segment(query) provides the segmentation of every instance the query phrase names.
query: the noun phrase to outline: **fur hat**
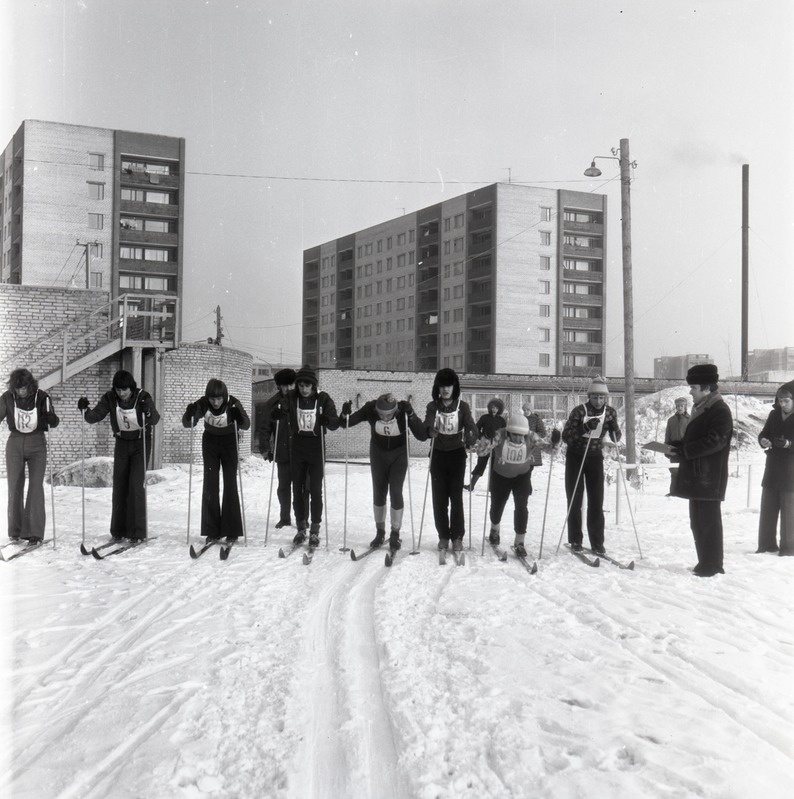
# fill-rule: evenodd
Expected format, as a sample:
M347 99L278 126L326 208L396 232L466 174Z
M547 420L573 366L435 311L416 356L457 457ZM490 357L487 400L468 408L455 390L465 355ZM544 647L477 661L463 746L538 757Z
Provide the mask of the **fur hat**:
M112 385L114 389L130 389L134 392L137 388L136 382L133 376L129 371L123 370L119 370L114 375L112 381Z
M694 365L687 371L686 380L688 385L707 385L716 384L719 379L718 370L716 364L707 363Z
M608 395L609 393L607 385L603 377L597 376L592 381L587 390L587 395L593 394Z
M277 386L285 386L294 384L296 380L296 371L290 368L286 368L280 370L274 374L273 380Z
M455 371L449 368L443 368L436 373L431 395L436 402L440 399L440 392L439 390L441 386L453 386L452 399L457 400L460 395L460 386L458 377Z
M529 425L527 417L520 413L511 415L507 423L506 428L507 432L522 435L527 435L529 432Z
M380 413L386 414L395 412L397 408L397 401L391 393L385 393L378 397L376 401L376 410Z
M488 401L487 405L487 409L489 412L494 405L496 408L497 415L501 415L504 411L505 406L503 401L499 398L493 398Z
M299 369L295 376L295 382L297 383L304 382L309 383L316 387L318 384L316 373L309 365L305 365Z

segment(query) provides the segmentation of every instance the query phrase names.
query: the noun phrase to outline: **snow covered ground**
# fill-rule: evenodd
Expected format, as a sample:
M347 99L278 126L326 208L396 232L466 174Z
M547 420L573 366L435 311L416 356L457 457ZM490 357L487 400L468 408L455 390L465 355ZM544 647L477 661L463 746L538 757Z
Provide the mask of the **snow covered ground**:
M558 546L565 510L561 463L536 469L530 508L530 550L537 556L546 490L550 485L544 548L537 575L529 576L515 559L499 563L489 548L480 556L485 504L484 485L472 496L473 544L464 567L438 566L429 500L420 555L411 557L411 520L406 510L403 551L389 570L380 552L357 563L341 551L345 466L330 463L327 476L329 549L319 550L310 566L276 556L295 531L271 529L263 546L271 466L253 457L242 468L249 543L221 563L214 548L196 562L186 554L188 466L163 468L149 491L152 542L144 548L99 562L81 555L81 488L56 487L57 545L0 566L0 600L3 606L1 794L15 799L325 797L331 799L471 797L636 799L640 797L787 798L794 794L794 560L755 553L763 454L750 447L731 463L732 475L723 512L726 531L726 575L702 580L689 572L695 560L685 501L667 498L668 471L659 466L630 497L643 557L639 553L623 492L616 520L616 482L607 491L607 548L614 556L638 561L634 571L588 567ZM369 469L352 463L348 469L347 545L361 552L372 536ZM91 543L106 536L111 488L86 489L86 536ZM427 462L417 458L410 471L414 523L418 534ZM193 474L192 527L197 532L202 476ZM510 503L501 529L509 545L512 508Z

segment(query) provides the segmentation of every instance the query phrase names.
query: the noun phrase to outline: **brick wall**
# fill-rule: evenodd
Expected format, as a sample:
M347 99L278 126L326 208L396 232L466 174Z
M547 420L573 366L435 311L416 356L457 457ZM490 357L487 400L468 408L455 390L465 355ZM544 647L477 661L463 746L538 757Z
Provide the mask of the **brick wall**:
M208 379L219 378L225 382L231 394L239 400L251 416L253 357L247 353L223 347L205 344L182 344L177 349L167 351L163 356L164 403L160 410L161 420L158 430L163 439L162 463L176 462L187 463L190 457L190 430L183 428L181 422L187 404L203 397ZM201 442L203 426L199 424L193 433L193 449L194 463L201 464ZM243 434L240 446L241 453L251 453L251 430Z

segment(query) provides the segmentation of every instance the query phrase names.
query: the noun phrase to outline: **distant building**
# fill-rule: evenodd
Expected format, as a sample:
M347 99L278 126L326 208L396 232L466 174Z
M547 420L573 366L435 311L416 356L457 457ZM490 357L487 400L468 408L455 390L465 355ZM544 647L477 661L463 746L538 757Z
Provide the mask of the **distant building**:
M774 349L753 350L748 353L748 379L756 381L785 382L794 378L794 346Z
M494 184L303 251L303 361L324 368L424 371L447 367L472 373L504 373L586 375L603 370L606 284L606 199L605 195L508 184Z
M0 221L2 225L2 256L0 281L19 285L100 289L115 297L124 291L181 295L184 211L185 142L183 138L26 119L0 154Z
M713 359L707 354L689 354L678 356L664 356L654 359L654 378L659 379L685 379L688 370L692 365L706 363L713 363Z

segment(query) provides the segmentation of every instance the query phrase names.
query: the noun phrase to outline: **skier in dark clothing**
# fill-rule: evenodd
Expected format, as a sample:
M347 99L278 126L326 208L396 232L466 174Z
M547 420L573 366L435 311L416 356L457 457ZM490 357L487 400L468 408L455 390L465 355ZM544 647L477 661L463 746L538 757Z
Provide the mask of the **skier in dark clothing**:
M479 434L490 442L494 440L497 431L506 427L506 421L502 415L504 411L504 402L498 398L492 398L487 405L487 413L481 416L476 424ZM469 484L464 486L465 490L472 491L480 477L484 474L490 453L478 456L476 465L471 474Z
M673 448L672 454L680 456L680 461L674 496L689 499L690 524L695 543L698 561L693 570L697 576L708 577L723 573L723 528L721 514L721 503L725 497L728 480L728 469L733 423L731 411L718 391L718 370L714 364L696 364L689 369L686 377L694 403L681 445Z
M439 538L438 549L447 549L451 539L454 550L462 550L465 531L465 521L462 494L466 468L466 447L473 447L477 440L478 432L468 404L460 399L460 386L458 376L452 369L444 368L437 372L432 390L433 401L427 405L423 426L423 437L433 439L430 466L434 519Z
M290 508L292 497L292 484L290 458L290 442L291 432L288 415L284 415L277 422L272 417L273 411L281 399L294 389L296 373L293 369L287 368L275 373L274 378L278 391L266 401L258 433L260 452L265 459L276 462L278 481L277 496L280 507L280 520L275 526L278 529L291 525Z
M342 404L341 427L351 427L361 422L367 421L371 426L370 461L373 490L373 510L376 528L376 535L369 547L380 547L385 539L386 508L387 494L390 500L390 527L389 547L395 550L401 547L400 532L404 510L403 487L408 467L407 442L407 426L416 438L424 438L421 420L415 414L409 401L398 401L389 392L369 402L353 413L350 400Z
M6 419L10 433L6 443L6 470L8 481L8 537L12 540L25 539L31 544L43 542L46 517L43 483L47 464L47 443L45 433L59 424L59 418L55 413L49 396L38 388L38 383L28 369L15 369L10 374L7 391L0 396L0 421ZM28 490L25 498L25 476L26 464L28 472Z
M129 538L133 540L145 540L147 536L147 521L145 479L148 456L151 451L152 429L160 420L160 416L149 393L138 387L132 374L124 369L115 373L112 383L113 389L105 393L94 408L90 410L88 398L82 397L78 400L78 409L84 412L84 421L92 425L109 415L115 439L114 454L112 504L110 532L113 539Z
M314 547L319 546L319 536L323 510L324 440L320 437L325 435L325 430L336 430L340 424L334 402L326 392L318 391L317 373L306 364L296 374L296 388L279 400L271 415L274 420L288 416L291 431L290 456L293 486L308 485L310 500L307 508L303 492L294 491L294 507L298 531L292 541L298 545L304 542L309 525L309 546Z
M607 404L608 390L606 382L597 376L588 387L588 399L585 404L576 406L571 412L562 432L562 440L567 445L565 469L565 488L570 510L568 517L568 541L573 551L581 551L583 538L582 521L582 507L585 490L587 494L587 530L591 550L597 554L605 554L604 541L605 520L603 510L604 488L603 444L618 442L621 436L615 409Z
M228 542L234 542L243 532L241 508L237 482L237 474L239 458L238 430L250 429L250 419L239 400L229 394L226 384L221 379L213 378L208 381L204 396L187 406L181 422L185 428L192 428L203 419L202 453L204 466L201 523L201 534L211 540L225 537ZM223 477L223 499L220 498L220 475L222 471Z

